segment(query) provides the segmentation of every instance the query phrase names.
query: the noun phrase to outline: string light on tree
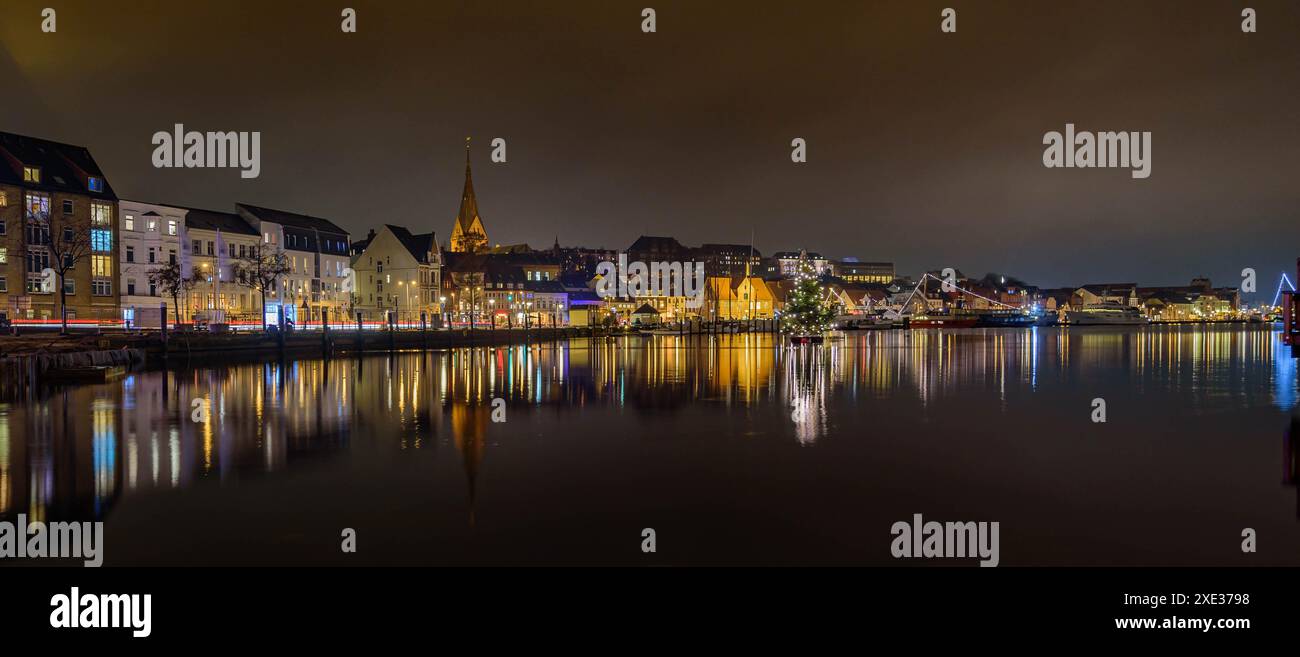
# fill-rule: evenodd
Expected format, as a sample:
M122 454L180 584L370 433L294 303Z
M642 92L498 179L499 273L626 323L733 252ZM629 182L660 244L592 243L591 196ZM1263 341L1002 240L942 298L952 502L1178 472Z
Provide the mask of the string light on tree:
M807 258L806 251L801 251L794 279L795 285L782 316L782 331L798 336L819 336L828 331L835 312L823 300L823 290L814 268Z

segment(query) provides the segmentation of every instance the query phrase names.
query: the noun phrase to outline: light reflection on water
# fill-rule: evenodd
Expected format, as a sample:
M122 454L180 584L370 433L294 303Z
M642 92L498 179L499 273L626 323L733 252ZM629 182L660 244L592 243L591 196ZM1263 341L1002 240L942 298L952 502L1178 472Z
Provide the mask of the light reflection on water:
M673 446L673 482L687 491L709 477L715 451L732 449L798 480L812 481L829 466L819 460L845 457L828 451L859 449L865 459L869 443L898 439L945 441L968 425L979 435L991 426L1041 440L1044 434L1035 427L1064 427L1067 432L1092 430L1085 424L1089 399L1106 396L1117 419L1106 428L1139 442L1172 430L1170 418L1229 414L1239 426L1243 421L1278 428L1262 438L1276 445L1284 427L1279 411L1292 411L1298 398L1295 362L1279 343L1276 332L1251 327L868 331L828 340L824 346L787 347L768 334L575 340L567 343L228 366L173 372L138 372L117 383L56 390L36 402L0 404L0 519L26 513L31 520L112 518L133 496L168 495L183 503L185 490L210 484L239 487L322 461L344 461L375 450L456 451L465 515L453 522L483 522L484 471L491 468L490 452L516 477L501 486L530 492L552 464L511 462L509 453L531 432L565 436L565 449L576 450L648 431L695 436L696 442ZM912 447L886 447L895 462L890 472L936 468L934 458ZM781 444L807 450L829 450L811 459L820 466L792 463ZM496 427L492 421L492 399L505 399L509 422ZM761 441L761 448L729 447L735 435ZM1028 473L1012 473L1024 486L1040 486ZM1194 457L1211 463L1216 455L1208 446ZM619 461L619 472L631 476L635 461ZM881 444L870 444L873 462L880 459ZM1096 456L1097 470L1107 468L1104 456ZM1177 432L1195 431L1178 422ZM755 492L753 503L769 503Z

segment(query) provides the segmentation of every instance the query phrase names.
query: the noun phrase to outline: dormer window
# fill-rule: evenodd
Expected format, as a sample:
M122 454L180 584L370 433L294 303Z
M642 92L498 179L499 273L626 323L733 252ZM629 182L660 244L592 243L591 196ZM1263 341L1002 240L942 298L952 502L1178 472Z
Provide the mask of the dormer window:
M25 167L23 169L24 182L40 183L41 179L41 172L39 167Z
M103 192L103 182L101 177L91 176L88 179L88 187L91 192Z

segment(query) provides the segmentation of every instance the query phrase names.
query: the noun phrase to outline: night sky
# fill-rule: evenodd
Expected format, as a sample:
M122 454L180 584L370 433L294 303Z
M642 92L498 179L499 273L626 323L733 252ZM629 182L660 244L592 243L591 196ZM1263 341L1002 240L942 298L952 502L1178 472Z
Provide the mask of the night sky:
M389 222L449 237L462 185L464 137L472 135L479 206L492 242L627 247L639 234L672 235L687 244L754 241L763 253L803 247L831 256L895 261L901 274L952 266L974 276L997 270L1046 286L1104 282L1183 284L1198 274L1234 286L1243 267L1257 268L1264 298L1300 253L1300 3L1288 1L1033 1L755 2L620 0L532 2L252 2L71 2L6 0L0 24L0 83L4 91L0 129L88 146L122 198L228 210L238 201L327 217L360 236L371 226ZM262 177L244 181L235 170L153 169L151 135L177 123L190 129L262 131ZM1045 169L1042 135L1069 122L1081 129L1153 131L1152 177L1134 181L1126 169ZM508 164L490 164L488 142L496 136L508 140ZM359 11L359 33L343 34L338 27L345 5ZM1258 9L1259 33L1241 33L1241 6ZM648 5L658 10L658 33L642 34L640 10ZM58 9L58 34L40 33L40 9ZM958 33L939 32L941 8L958 9ZM790 140L808 140L808 164L790 162Z

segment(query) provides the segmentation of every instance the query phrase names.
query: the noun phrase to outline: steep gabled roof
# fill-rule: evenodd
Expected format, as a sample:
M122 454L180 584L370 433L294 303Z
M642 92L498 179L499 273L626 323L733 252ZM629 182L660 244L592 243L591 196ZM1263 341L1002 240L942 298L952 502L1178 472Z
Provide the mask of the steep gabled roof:
M413 235L409 230L404 227L388 224L384 224L418 263L425 264L431 264L430 255L438 253L438 249L433 232Z
M79 194L108 201L119 200L114 191L87 148L0 131L0 183L11 184L38 190ZM41 168L41 174L39 183L23 182L23 166ZM100 178L103 189L97 193L88 188L89 176Z

